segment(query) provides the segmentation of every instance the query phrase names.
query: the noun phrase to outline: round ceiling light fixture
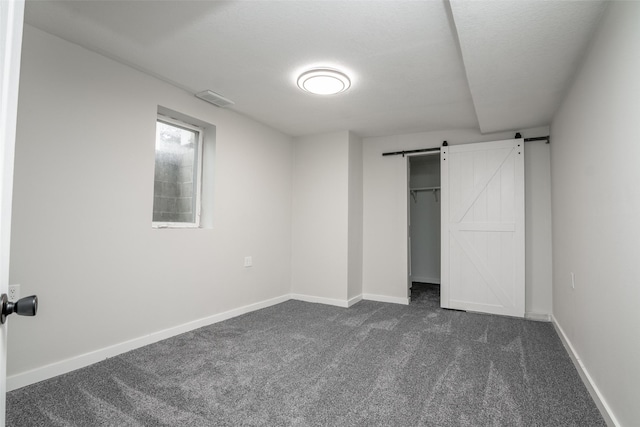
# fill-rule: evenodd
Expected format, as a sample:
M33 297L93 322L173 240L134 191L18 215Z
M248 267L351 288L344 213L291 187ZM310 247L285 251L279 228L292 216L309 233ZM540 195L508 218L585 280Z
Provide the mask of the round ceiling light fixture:
M331 95L346 91L351 86L351 81L347 75L339 71L326 68L314 68L303 73L298 77L297 84L303 90L314 94L323 95Z

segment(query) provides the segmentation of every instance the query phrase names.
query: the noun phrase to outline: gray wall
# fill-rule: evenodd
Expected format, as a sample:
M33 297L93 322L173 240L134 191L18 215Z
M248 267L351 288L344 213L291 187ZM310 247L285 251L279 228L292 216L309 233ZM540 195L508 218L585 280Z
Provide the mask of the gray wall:
M310 301L345 306L361 297L362 287L362 141L351 132L343 131L296 138L294 144L292 224L292 290L296 297Z
M39 315L29 321L11 322L9 336L8 375L20 373L260 301L290 293L291 238L292 138L230 111L216 108L177 88L27 25L25 29L17 135L11 254L11 283L21 283L23 295L38 294L40 301ZM206 196L214 203L210 229L153 229L151 223L154 192L154 146L158 105L216 125L214 186ZM243 269L243 258L251 254L254 267Z
M388 297L397 302L406 301L408 294L407 196L407 159L400 156L382 157L383 152L438 147L446 139L450 145L466 143L508 139L513 138L514 133L482 134L474 130L453 130L434 132L367 138L363 138L363 293ZM525 315L538 318L548 318L552 309L551 293L550 222L550 211L549 147L543 141L525 144L525 179L533 183L525 197L526 240L535 239L536 245L526 247L526 265L528 269L525 286L526 298ZM521 131L524 137L548 135L549 129L545 127Z
M637 426L640 419L640 310L640 174L640 2L612 2L581 70L552 124L551 164L553 219L553 314L570 342L580 362L621 426ZM575 273L575 289L571 284L571 273Z
M349 147L348 132L337 132L332 133L296 138L294 144L292 226L292 293L310 297L321 298L323 302L332 303L346 302L348 285L348 207Z
M348 172L349 180L348 231L348 292L347 297L349 300L358 297L362 294L362 224L363 210L362 187L362 140L354 134L350 132L348 136L349 144L348 157L349 155L349 170Z

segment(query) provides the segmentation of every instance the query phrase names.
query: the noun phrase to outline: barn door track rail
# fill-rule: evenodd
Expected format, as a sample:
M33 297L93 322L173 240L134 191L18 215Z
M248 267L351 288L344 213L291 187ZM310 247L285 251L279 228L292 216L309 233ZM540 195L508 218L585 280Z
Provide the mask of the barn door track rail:
M391 156L400 155L404 156L413 154L422 153L441 151L441 147L437 147L431 148L398 151L382 153L382 156ZM545 141L548 145L550 142L550 136L543 136L541 137L524 138L524 142ZM521 133L516 133L515 138L516 139L522 138ZM448 142L444 140L442 146L444 147L448 146Z

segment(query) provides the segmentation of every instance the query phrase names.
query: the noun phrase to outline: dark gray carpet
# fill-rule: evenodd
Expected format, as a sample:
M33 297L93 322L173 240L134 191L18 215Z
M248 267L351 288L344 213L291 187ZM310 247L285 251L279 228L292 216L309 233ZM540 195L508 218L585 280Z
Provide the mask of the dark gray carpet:
M290 301L169 339L56 378L11 392L7 395L7 426L417 426L605 426L551 324L438 309L437 287L427 286L417 292L410 306L363 301L348 309L296 301Z

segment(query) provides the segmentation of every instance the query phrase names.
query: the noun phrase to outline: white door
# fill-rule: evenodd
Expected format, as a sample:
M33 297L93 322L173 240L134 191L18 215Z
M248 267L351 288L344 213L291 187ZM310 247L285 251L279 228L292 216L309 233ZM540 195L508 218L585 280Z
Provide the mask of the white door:
M13 173L17 110L18 92L24 9L24 0L0 0L0 205L0 293L7 293L8 289L12 191L13 187ZM7 324L0 326L0 426L5 426L6 364L6 350Z
M525 281L524 238L525 234L524 211L524 140L510 140L443 147L441 153L442 221L442 259L441 307L521 317L524 316Z

